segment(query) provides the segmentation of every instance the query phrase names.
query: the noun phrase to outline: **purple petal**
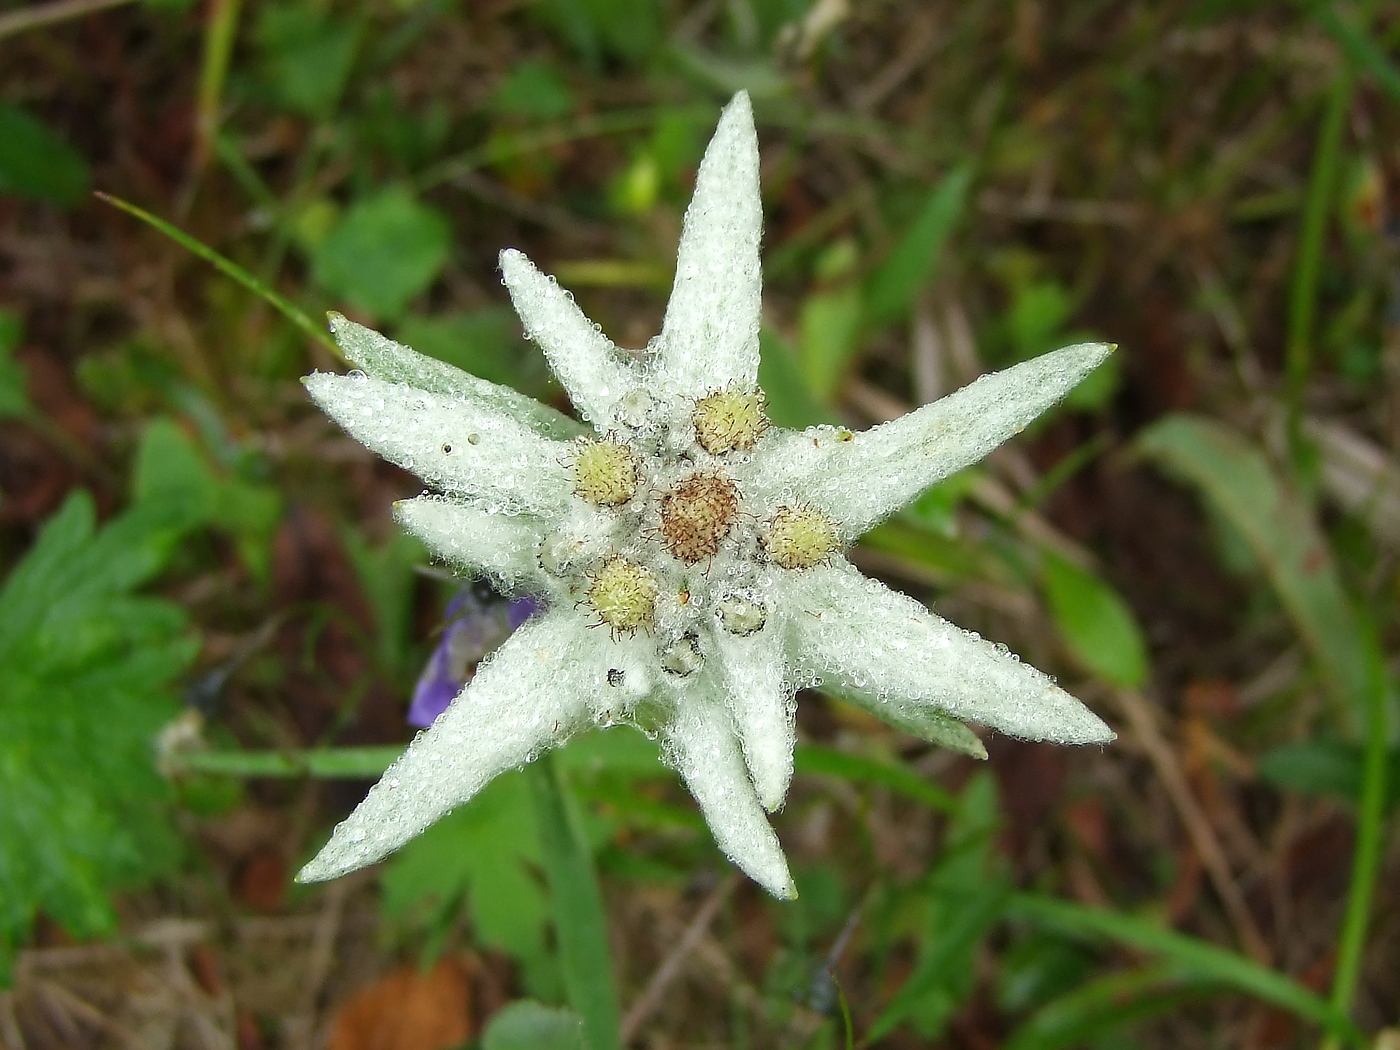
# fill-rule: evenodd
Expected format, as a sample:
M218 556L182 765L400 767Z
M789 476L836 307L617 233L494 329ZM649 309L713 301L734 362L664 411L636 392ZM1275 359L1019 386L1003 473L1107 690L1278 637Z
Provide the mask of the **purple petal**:
M511 601L507 613L507 621L512 632L521 626L541 608L532 598L525 597Z
M458 592L448 604L443 634L418 680L406 719L409 724L422 728L431 725L461 691L474 672L475 665L539 610L537 604L529 598L516 599L508 605L493 596L484 596L469 587Z

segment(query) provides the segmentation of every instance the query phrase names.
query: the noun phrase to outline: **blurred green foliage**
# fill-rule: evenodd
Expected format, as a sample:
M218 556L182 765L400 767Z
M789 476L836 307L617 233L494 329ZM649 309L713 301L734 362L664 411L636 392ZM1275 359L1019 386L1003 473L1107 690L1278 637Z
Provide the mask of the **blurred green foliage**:
M0 100L0 193L71 208L85 196L91 181L91 173L82 156L38 119L24 110Z
M99 530L91 496L76 491L47 523L35 544L0 588L0 795L6 800L0 808L0 979L7 976L10 959L40 910L80 938L109 932L116 923L110 893L171 871L183 849L169 817L170 789L156 769L156 747L161 731L180 710L171 686L190 664L199 645L187 630L187 614L174 602L136 592L161 570L190 521L184 508L164 493L149 493Z

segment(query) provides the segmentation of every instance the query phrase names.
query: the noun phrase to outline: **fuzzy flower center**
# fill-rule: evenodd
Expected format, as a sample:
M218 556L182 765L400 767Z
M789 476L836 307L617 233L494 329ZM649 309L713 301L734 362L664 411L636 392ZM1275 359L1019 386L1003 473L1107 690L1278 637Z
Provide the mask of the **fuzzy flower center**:
M683 480L663 497L661 505L661 532L668 550L681 561L690 565L712 557L719 552L721 542L729 533L739 509L739 494L734 482L721 472L693 475Z
M615 636L643 633L652 639L658 668L682 679L696 672L712 654L715 635L749 636L766 629L771 606L762 580L775 569L798 571L823 562L838 546L836 525L809 507L763 505L737 480L767 426L761 391L731 387L696 400L643 398L629 391L612 408L613 427L606 436L575 441L568 464L578 511L558 534L546 537L540 549L541 563Z

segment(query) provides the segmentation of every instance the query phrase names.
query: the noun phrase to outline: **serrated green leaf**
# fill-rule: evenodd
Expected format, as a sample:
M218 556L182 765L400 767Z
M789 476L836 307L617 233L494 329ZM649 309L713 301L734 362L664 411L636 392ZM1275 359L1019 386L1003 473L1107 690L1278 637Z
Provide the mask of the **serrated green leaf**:
M80 154L29 113L5 102L0 102L0 193L68 207L80 201L87 192L90 182L88 166Z
M1111 684L1129 688L1140 688L1148 678L1149 669L1146 645L1135 616L1128 605L1111 585L1093 573L1052 553L1047 553L1043 565L1043 580L1052 615L1062 638L1074 656L1085 668Z
M447 261L450 237L449 223L438 211L423 204L403 188L390 188L353 205L336 227L316 248L311 257L313 279L325 290L378 318L393 319L401 315L411 300L428 288L436 279Z
M342 531L342 538L363 590L369 601L375 620L375 637L381 666L391 674L402 677L408 674L417 652L412 632L413 592L416 578L415 567L426 562L426 553L420 541L408 533L395 530L380 544L374 546L363 535L351 528Z
M268 486L254 484L219 473L180 426L170 419L158 418L149 423L138 446L133 479L133 498L138 505L165 507L181 529L210 525L232 536L245 562L259 579L265 579L270 568L271 544L283 507L280 495Z
M45 526L36 542L0 589L0 798L0 955L22 940L40 910L78 936L91 936L109 929L113 921L109 893L168 871L179 856L179 845L167 812L171 792L154 765L158 731L180 710L170 685L192 660L198 645L186 635L186 616L171 602L131 592L161 567L183 523L165 507L137 505L98 531L91 497L75 492Z
M392 919L431 932L464 912L469 915L476 943L505 951L520 964L526 985L534 994L553 999L559 992L559 976L545 936L549 912L546 890L531 872L541 861L533 807L523 773L511 772L493 780L477 797L409 842L386 863L381 880L383 909Z

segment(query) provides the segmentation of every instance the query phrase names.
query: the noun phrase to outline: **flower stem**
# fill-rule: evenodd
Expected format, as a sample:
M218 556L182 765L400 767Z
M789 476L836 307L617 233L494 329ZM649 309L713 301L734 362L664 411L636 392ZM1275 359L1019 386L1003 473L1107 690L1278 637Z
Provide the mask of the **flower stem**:
M607 934L607 924L600 888L577 808L552 754L547 753L526 768L534 804L546 875L549 883L564 983L571 1006L583 1017L590 1050L621 1050L619 1010Z
M1354 77L1349 63L1344 63L1343 69L1336 74L1327 97L1304 205L1297 258L1290 295L1286 350L1286 381L1288 431L1296 455L1300 445L1303 394L1312 366L1314 330L1324 237L1339 166L1342 135L1353 92Z
M1338 956L1331 994L1331 1004L1340 1016L1346 1016L1350 1012L1360 976L1372 902L1382 860L1382 846L1387 789L1389 725L1386 678L1378 648L1373 645L1364 649L1371 657L1367 687L1361 699L1364 705L1364 745L1362 771L1363 779L1357 818L1357 836L1347 900L1338 946ZM1324 1050L1336 1050L1338 1043L1333 1033L1323 1043ZM1373 638L1367 622L1362 627Z

